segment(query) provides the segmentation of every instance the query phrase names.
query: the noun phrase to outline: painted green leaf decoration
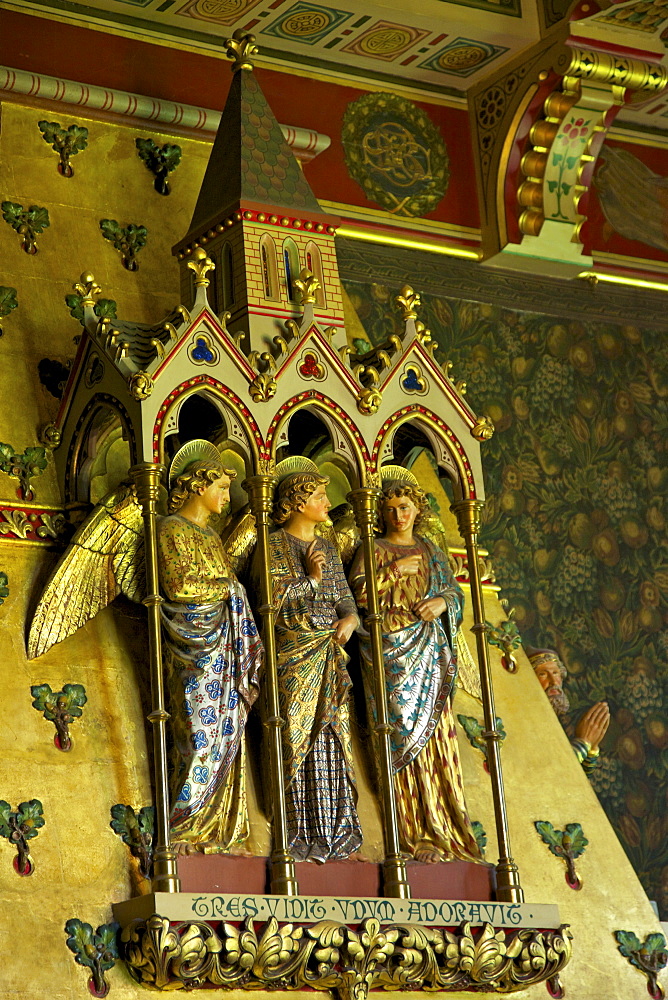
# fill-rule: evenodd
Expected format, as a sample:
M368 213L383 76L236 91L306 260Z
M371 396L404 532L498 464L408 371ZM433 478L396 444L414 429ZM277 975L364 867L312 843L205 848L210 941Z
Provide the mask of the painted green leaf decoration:
M534 824L537 831L551 852L558 857L564 857L564 852L562 846L562 832L555 829L551 823L547 821L536 821Z
M34 799L20 804L17 811L17 823L20 827L24 837L27 840L34 838L38 833L39 829L45 825L45 820L43 816L43 808L42 803L38 800Z
M45 228L49 227L50 223L48 211L46 208L37 206L30 206L27 215L27 219L30 226L36 234L40 234Z
M88 135L88 128L72 124L66 130L58 122L48 122L44 120L37 123L38 127L42 133L45 140L52 145L53 149L58 152L65 150L68 156L74 155L87 147Z
M68 948L73 952L77 963L88 968L93 968L93 958L95 951L93 940L93 930L91 925L75 918L66 921L65 930L68 935L66 943Z
M6 573L0 571L0 605L4 603L4 599L8 598L9 594L8 577Z
M100 221L100 228L105 239L114 242L121 232L121 228L116 220L104 219Z
M99 224L103 237L113 243L116 250L121 253L124 266L130 270L138 270L138 265L134 256L146 245L148 232L145 226L137 225L131 223L125 228L121 227L117 221L112 219L102 219Z
M101 318L117 319L117 304L115 300L103 298L98 300L93 307L96 315ZM70 315L78 321L84 327L84 311L81 297L74 293L70 293L65 296L65 303L70 311Z
M87 703L87 697L83 685L77 684L68 684L63 685L63 694L66 700L66 706L68 713L74 717L80 717L82 714L81 707Z
M38 471L42 471L46 468L47 464L46 452L44 448L36 447L29 447L24 450L25 461L28 469L31 475Z
M94 933L91 924L83 922L76 918L71 918L66 922L65 931L68 935L66 943L68 948L72 951L78 964L93 969L97 968L102 971L112 968L118 958L117 937L120 925L115 922L99 926Z
M8 839L12 836L12 828L10 824L11 807L9 803L3 800L0 800L0 836L4 837Z
M128 845L133 856L139 860L141 873L146 877L150 877L152 862L152 854L155 819L155 810L153 806L144 806L137 815L131 805L116 804L111 809L112 820L110 825L114 832L121 836L124 843Z
M32 707L43 712L45 716L49 721L53 721L55 717L55 698L49 684L36 685L31 687L31 693L33 698Z
M466 733L471 745L485 753L486 751L486 742L482 735L485 730L485 725L475 718L462 715L458 715L457 718ZM506 735L501 718L497 716L495 727L501 736L501 740L505 739Z
M475 838L482 854L484 855L487 842L486 832L483 827L481 821L472 821L472 827Z
M4 286L0 286L0 317L7 316L14 309L18 307L17 291L15 288Z
M15 228L22 223L19 222L23 211L23 207L21 204L4 201L1 205L4 220Z
M562 846L565 853L569 854L571 858L575 859L582 855L589 842L584 833L580 824L576 823L566 824L563 832L562 841Z

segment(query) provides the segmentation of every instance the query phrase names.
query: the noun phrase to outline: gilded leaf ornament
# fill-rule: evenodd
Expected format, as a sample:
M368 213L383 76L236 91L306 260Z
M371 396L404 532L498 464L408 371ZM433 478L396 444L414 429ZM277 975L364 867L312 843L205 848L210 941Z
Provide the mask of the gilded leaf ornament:
M298 277L293 279L293 286L299 291L299 304L303 306L316 303L316 293L321 287L320 282L308 268L304 267L301 270Z
M401 312L401 317L404 322L416 319L418 315L417 308L421 303L421 298L420 293L416 292L408 285L404 285L394 301Z
M531 929L503 930L486 923L474 931L467 921L455 930L406 924L396 925L381 924L376 918L367 918L357 930L328 919L312 925L280 924L274 917L259 927L248 917L240 926L221 922L216 929L203 921L170 926L169 920L156 914L146 919L136 919L121 931L120 952L132 977L140 984L159 989L188 989L206 984L255 990L271 988L334 990L341 1000L365 1000L370 989L450 991L514 992L536 983L555 979L571 957L571 934L565 926L547 932Z
M187 262L187 267L195 273L195 285L197 288L201 287L205 288L209 286L210 282L208 276L208 272L215 269L215 264L202 248L198 247L193 254L193 258Z
M254 35L246 32L242 29L238 29L233 33L232 37L225 40L225 44L227 51L227 56L232 62L231 70L234 73L244 70L253 71L253 63L252 58L258 51Z

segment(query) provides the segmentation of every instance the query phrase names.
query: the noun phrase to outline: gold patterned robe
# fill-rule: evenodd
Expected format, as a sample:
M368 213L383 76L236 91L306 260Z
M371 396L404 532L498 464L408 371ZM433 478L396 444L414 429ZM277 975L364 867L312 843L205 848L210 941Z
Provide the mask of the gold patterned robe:
M167 599L161 608L174 742L171 786L172 806L170 821L172 842L190 845L203 852L227 852L242 845L249 833L245 783L244 729L248 712L258 693L259 673L262 661L262 648L244 590L230 568L220 537L212 528L202 528L177 514L161 519L158 530L160 585Z
M353 769L348 697L351 683L346 667L349 658L333 637L337 619L357 612L335 547L321 538L316 544L328 554L321 583L317 585L306 575L304 559L309 544L281 529L269 537L275 603L278 607L276 632L280 711L285 723L282 733L283 758L285 773L289 849L295 859L321 861L346 858L361 845L362 835L356 808L356 789Z
M378 538L374 546L383 635L383 654L386 677L389 722L393 728L391 739L401 849L414 856L417 851L436 852L445 860L481 861L481 856L466 809L451 700L456 673L455 634L461 620L463 596L448 567L444 553L429 541L416 536L412 545L397 545ZM412 610L418 601L433 596L443 596L447 606L445 614L432 623L421 620ZM350 574L351 587L360 608L367 608L366 584L362 554L358 549ZM375 714L369 633L360 630L360 649L370 710ZM415 554L422 557L417 575L403 577L395 566L398 559Z

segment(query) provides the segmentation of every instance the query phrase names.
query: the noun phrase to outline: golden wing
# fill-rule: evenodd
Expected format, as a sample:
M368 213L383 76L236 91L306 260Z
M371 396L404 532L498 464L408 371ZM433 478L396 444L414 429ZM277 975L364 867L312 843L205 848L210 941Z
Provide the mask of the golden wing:
M433 510L429 509L423 513L419 526L416 530L418 534L428 539L447 556L449 552L446 531L440 518Z
M338 550L343 566L347 569L360 542L360 534L357 526L352 508L348 503L342 503L331 511L329 516L333 524L333 540Z
M145 594L144 538L141 507L137 501L134 487L124 484L100 502L77 531L47 584L32 620L28 641L28 658L32 659L43 654L52 646L72 634L92 618L121 592L134 601L140 602Z
M221 534L222 541L232 568L238 578L248 571L251 554L257 541L257 534L256 521L247 504L228 523Z

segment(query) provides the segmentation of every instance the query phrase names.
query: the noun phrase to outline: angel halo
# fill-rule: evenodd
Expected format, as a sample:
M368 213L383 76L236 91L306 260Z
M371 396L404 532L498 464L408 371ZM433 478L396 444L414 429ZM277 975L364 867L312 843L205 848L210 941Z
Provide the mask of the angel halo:
M223 463L220 453L214 444L204 439L194 439L185 443L175 454L170 464L168 480L170 490L175 485L179 476L184 473L188 466L195 461L205 461L223 468Z

